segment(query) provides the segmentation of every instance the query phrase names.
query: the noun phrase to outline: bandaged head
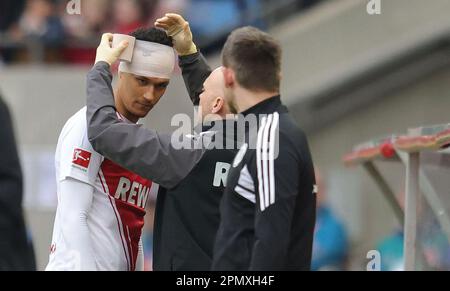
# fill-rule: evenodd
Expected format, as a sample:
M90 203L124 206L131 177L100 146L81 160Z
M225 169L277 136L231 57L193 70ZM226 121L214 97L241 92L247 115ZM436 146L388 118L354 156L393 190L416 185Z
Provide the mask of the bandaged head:
M134 47L132 60L131 62L121 61L119 67L119 72L125 72L140 76L170 79L175 66L175 53L173 48L168 46L157 43L138 40L136 40Z

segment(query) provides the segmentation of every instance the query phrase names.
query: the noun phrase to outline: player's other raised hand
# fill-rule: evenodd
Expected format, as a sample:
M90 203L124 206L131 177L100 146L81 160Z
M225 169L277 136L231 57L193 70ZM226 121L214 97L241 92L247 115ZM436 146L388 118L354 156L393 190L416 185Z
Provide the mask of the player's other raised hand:
M165 30L167 34L173 38L174 48L180 56L188 55L193 54L197 52L197 48L193 40L192 32L191 32L189 24L183 17L177 14L171 13L166 13L165 16L156 20L155 25L156 27L161 28Z

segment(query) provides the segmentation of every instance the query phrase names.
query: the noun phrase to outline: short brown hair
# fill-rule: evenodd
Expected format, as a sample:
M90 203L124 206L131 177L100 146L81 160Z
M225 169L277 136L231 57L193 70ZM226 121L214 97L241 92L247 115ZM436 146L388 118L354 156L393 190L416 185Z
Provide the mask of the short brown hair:
M268 34L254 27L247 26L233 31L228 38L224 46L222 53L222 61L224 66L233 69L235 72L237 80L241 86L248 90L261 91L268 91L272 92L279 91L280 85L281 61L281 56L282 52L279 43L272 37Z

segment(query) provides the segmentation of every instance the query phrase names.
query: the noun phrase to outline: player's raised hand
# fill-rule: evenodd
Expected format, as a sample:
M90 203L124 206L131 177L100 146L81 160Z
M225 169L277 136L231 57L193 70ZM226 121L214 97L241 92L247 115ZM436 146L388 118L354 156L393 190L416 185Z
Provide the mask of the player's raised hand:
M109 33L106 33L102 35L102 37L101 42L97 49L95 64L101 61L104 61L111 65L117 61L122 53L128 46L129 45L128 41L122 41L117 47L113 48L112 47L113 34Z
M171 13L166 13L165 16L156 20L155 25L156 27L161 28L165 30L167 34L173 38L174 47L178 54L181 56L193 54L197 52L197 48L193 41L192 33L190 29L189 23L181 16L177 14Z

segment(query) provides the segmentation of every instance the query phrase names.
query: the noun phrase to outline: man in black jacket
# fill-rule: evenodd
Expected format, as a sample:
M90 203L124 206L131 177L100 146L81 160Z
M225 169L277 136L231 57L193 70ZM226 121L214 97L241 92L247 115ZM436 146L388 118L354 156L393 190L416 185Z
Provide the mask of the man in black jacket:
M227 174L236 152L235 148L236 140L234 131L227 136L227 128L235 126L235 121L232 117L230 110L224 98L224 85L223 74L220 67L212 72L202 55L196 49L188 23L181 16L174 14L170 14L156 21L155 25L165 29L169 35L175 35L174 46L180 56L179 62L188 92L194 105L199 107L199 117L202 121L199 131L204 132L214 128L222 137L223 147L208 150L195 167L174 189L162 189L158 194L156 209L154 237L154 270L176 270L180 271L207 270L211 268L214 242L220 220L219 206L225 186ZM227 139L233 147L226 148Z
M32 247L27 238L26 229L22 211L22 174L13 132L12 122L8 108L0 96L0 176L0 271L8 271L35 270L35 262Z
M227 174L236 153L235 147L226 149L227 132L226 126L234 126L234 120L225 121L216 119L210 126L202 124L202 132L210 130L212 126L216 128L218 134L223 135L223 149L209 149L192 170L176 187L168 189L162 188L158 193L155 216L154 242L154 270L182 270L186 271L199 270L210 270L212 260L214 242L220 220L219 206L225 186ZM215 71L205 83L205 88L216 75L220 76L221 72ZM230 142L236 141L232 137Z
M280 96L281 64L281 48L277 41L267 34L255 28L245 27L232 32L223 48L222 55L223 70L226 87L226 98L232 108L236 108L240 114L239 118L244 121L255 119L259 121L249 127L249 138L236 156L228 175L226 188L221 205L221 221L214 249L213 270L310 270L315 215L316 191L313 164L305 135L290 116L286 107L282 104Z

